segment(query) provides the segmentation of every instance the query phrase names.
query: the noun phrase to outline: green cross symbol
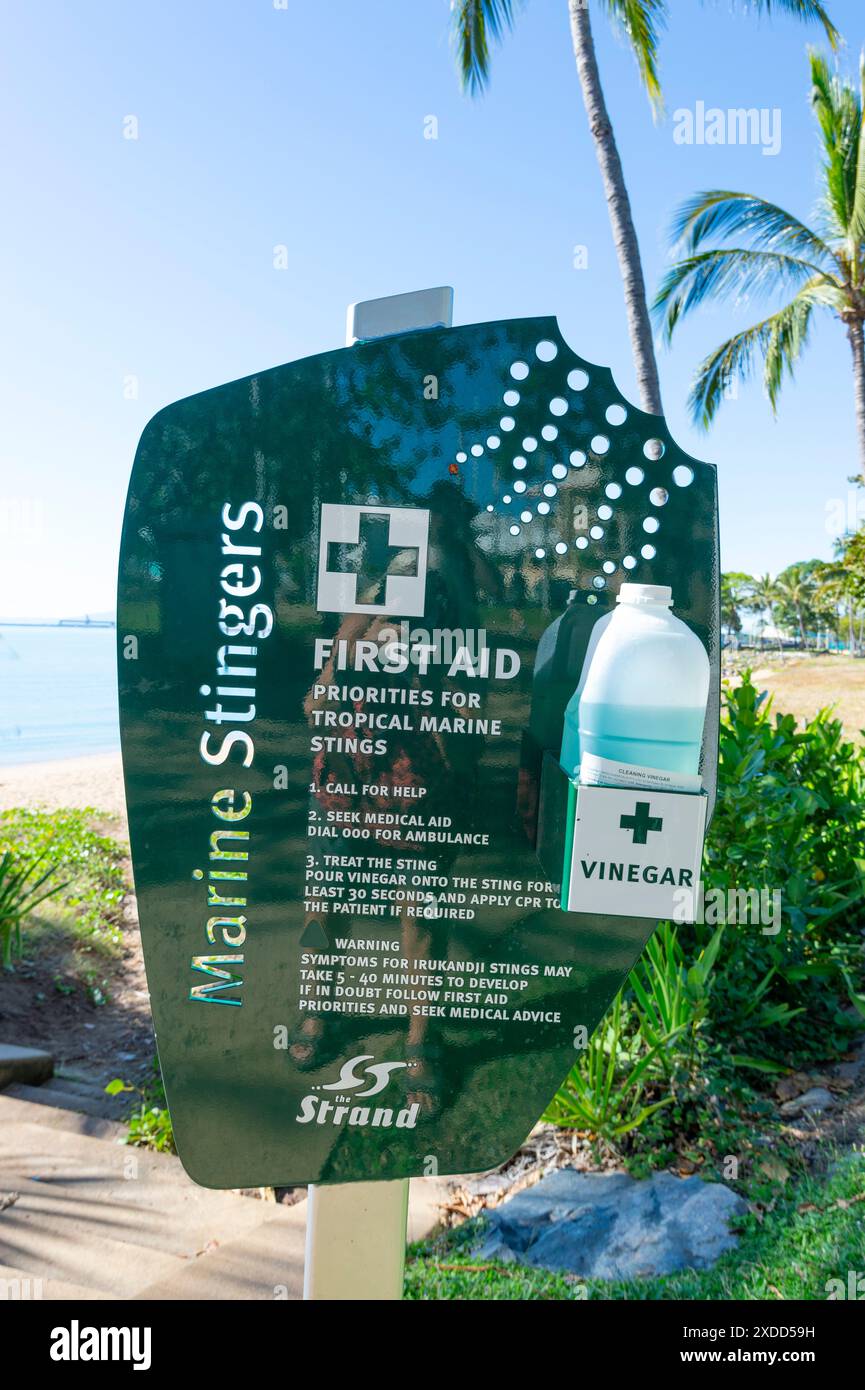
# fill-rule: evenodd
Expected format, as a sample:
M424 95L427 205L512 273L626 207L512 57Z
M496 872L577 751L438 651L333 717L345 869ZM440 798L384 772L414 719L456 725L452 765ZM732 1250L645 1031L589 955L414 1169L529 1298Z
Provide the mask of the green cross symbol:
M634 814L628 816L622 815L620 819L620 828L633 831L632 842L636 844L647 844L648 832L661 831L663 824L662 818L650 816L650 803L640 801L636 803Z
M352 573L357 575L357 593L366 592L374 585L378 585L387 575L394 557L402 552L408 561L408 551L413 551L413 569L407 567L402 572L409 576L417 576L419 551L416 547L392 546L389 541L390 517L385 514L373 512L363 512L359 518L358 541L354 543L332 542L328 543L327 570L332 573Z

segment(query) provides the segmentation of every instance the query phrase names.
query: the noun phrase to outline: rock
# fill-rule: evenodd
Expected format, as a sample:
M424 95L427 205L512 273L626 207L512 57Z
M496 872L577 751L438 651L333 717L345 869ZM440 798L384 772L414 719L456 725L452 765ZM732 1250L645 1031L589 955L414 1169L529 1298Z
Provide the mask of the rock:
M831 1106L834 1102L832 1094L824 1087L812 1087L803 1094L782 1104L780 1108L780 1115L786 1118L792 1118L805 1114L818 1114Z
M780 1078L775 1087L776 1098L781 1102L788 1102L808 1090L812 1083L811 1078L805 1073L797 1072Z
M484 1259L513 1259L536 1267L613 1280L673 1273L686 1268L703 1269L711 1267L720 1255L736 1246L736 1238L730 1232L728 1222L748 1211L744 1200L721 1183L705 1183L698 1177L678 1178L667 1172L656 1173L649 1180L636 1180L623 1173L586 1174L563 1168L490 1213L479 1256Z
M9 1044L0 1043L0 1089L17 1082L38 1086L51 1078L54 1070L53 1057L48 1053L41 1050Z

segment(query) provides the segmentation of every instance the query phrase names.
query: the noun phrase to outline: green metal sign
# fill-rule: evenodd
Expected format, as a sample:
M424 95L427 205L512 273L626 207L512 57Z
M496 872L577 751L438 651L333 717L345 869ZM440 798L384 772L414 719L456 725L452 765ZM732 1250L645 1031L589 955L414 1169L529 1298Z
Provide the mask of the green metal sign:
M181 1159L195 1181L213 1187L348 1181L484 1169L505 1159L524 1139L610 1002L655 924L648 918L566 912L537 852L541 762L561 745L563 709L575 687L592 626L626 580L673 586L677 613L706 645L713 671L701 774L711 802L715 777L718 692L718 567L715 471L677 448L663 422L624 402L608 371L577 358L549 317L407 333L288 364L172 404L148 424L137 451L126 510L120 563L118 633L122 739L136 888L160 1060Z

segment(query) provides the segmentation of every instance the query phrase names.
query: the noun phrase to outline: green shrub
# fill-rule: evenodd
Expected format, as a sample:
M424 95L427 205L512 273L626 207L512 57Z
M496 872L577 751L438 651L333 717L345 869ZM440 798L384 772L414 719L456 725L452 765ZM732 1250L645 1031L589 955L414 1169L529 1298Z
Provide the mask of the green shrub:
M0 812L0 854L8 850L17 855L50 860L65 881L55 900L65 910L75 936L87 947L111 956L120 944L120 914L126 887L124 872L125 848L116 839L93 828L100 813L91 809L61 809L50 811L20 808Z
M724 928L718 928L690 966L686 961L679 934L671 922L662 922L648 942L643 954L628 979L628 992L633 995L639 1033L648 1048L656 1050L657 1064L666 1080L671 1083L684 1066L688 1079L693 1078L697 1062L701 1030L708 1017L714 970Z
M146 1148L159 1152L176 1153L173 1130L158 1062L154 1059L153 1070L153 1080L147 1085L139 1087L115 1077L105 1088L106 1093L112 1096L128 1093L137 1095L138 1099L127 1117L128 1131L124 1142L130 1145Z
M642 1125L656 1111L672 1102L672 1096L667 1095L648 1104L644 1101L648 1071L662 1049L670 1043L673 1035L665 1034L649 1045L627 1022L620 993L605 1018L595 1031L580 1062L574 1066L548 1107L545 1118L558 1125L591 1132L595 1137L610 1143Z
M23 919L46 899L59 892L66 885L57 883L44 887L55 871L56 865L50 864L45 868L45 853L30 857L18 855L7 849L0 856L0 956L3 968L10 968L14 948L20 957L22 946L21 928Z
M718 799L704 857L705 920L692 925L661 923L616 1001L546 1112L549 1122L576 1126L613 1143L626 1137L635 1154L650 1140L659 1153L667 1142L693 1140L701 1163L708 1153L700 1135L744 1131L761 1100L748 1085L735 1079L737 1068L759 1078L831 1059L845 1048L858 1023L849 1006L865 1017L862 980L863 888L865 884L865 750L845 740L841 724L826 709L801 727L791 715L776 714L746 672L739 687L725 687L720 733ZM780 892L780 913L776 923L725 921L728 896L736 889L740 895Z
M865 881L865 752L844 740L841 724L825 710L800 728L791 715L773 714L770 700L755 690L748 673L739 688L726 688L720 735L718 800L705 852L704 883L708 900L713 889L781 891L780 930L772 935L759 925L727 924L723 929L717 962L710 1026L713 1038L737 1054L757 1054L753 1060L783 1065L828 1057L844 1047L851 1025L841 1006L846 978L857 978L861 970L862 892ZM686 953L705 943L713 927L678 928Z

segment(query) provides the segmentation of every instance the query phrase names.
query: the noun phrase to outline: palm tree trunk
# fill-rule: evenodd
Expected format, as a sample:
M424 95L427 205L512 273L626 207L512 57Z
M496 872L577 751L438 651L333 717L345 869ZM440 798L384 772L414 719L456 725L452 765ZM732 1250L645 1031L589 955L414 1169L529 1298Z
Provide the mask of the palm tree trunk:
M807 639L803 616L801 607L797 604L796 609L800 634L804 649L807 651Z
M600 79L588 7L589 0L568 0L572 40L584 103L604 185L616 252L623 280L627 315L641 403L646 412L661 415L662 409L659 380L639 247L621 163ZM863 409L865 409L865 389L863 389Z
M848 323L847 331L853 355L856 415L860 466L865 472L865 334L862 321L857 319Z

